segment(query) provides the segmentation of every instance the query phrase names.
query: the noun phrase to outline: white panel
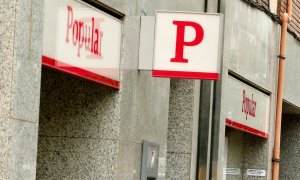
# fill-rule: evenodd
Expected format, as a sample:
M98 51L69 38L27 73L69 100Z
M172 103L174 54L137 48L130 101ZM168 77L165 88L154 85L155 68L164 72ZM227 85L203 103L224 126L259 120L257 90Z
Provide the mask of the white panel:
M226 174L229 175L240 175L240 169L238 168L226 168Z
M224 96L224 110L226 121L227 126L229 126L260 136L267 138L268 136L269 115L270 111L270 97L267 95L243 83L236 79L229 76L227 81L226 90Z
M156 17L155 38L154 57L153 72L154 76L158 72L165 72L167 73L171 71L176 76L184 78L195 78L202 73L209 76L209 75L214 74L215 75L219 73L218 63L220 50L222 22L222 18L220 14L193 13L183 12L185 13L175 12L166 12L158 11ZM177 57L176 54L180 52L176 47L180 47L178 42L182 42L179 29L184 25L175 24L178 22L191 23L184 26L183 42L184 40L183 55L181 57L187 60L187 62L172 62L173 58ZM196 41L197 37L202 40Z
M153 51L154 39L155 21L155 17L153 16L142 16L141 19L140 39L139 56L139 70L152 70L153 58Z
M247 176L252 176L261 177L265 177L266 175L266 170L254 169L247 169Z
M269 7L272 13L277 14L277 8L278 0L269 0Z
M119 81L119 74L121 39L121 22L117 19L97 9L76 0L46 0L45 3L44 34L43 47L43 57L50 58L55 61L55 68L69 72L84 77L87 73L82 73L81 69L85 71L90 72L103 78L101 79L109 82L108 78L112 80ZM79 68L80 70L75 70L71 68L74 67ZM90 79L97 78L93 76L89 76Z

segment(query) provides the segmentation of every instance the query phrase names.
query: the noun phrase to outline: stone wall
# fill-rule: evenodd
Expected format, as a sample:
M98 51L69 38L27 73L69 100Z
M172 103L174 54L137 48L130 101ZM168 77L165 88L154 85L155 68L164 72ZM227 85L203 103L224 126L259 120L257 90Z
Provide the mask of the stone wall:
M95 179L115 179L117 172L117 160L119 129L120 120L119 115L119 94L117 90L66 74L44 68L42 72L41 101L39 134L37 174L37 179L65 179L86 179L90 178Z
M35 179L36 167L37 139L38 129L40 89L41 62L43 22L43 1L35 0L28 0L24 1L16 0L10 1L1 1L0 6L0 85L0 175L0 179Z
M249 82L257 87L267 90L270 94L270 115L267 121L268 125L268 139L260 138L246 133L237 137L231 134L228 138L228 154L234 155L234 151L243 152L242 165L243 171L250 169L261 169L266 170L266 176L261 178L248 176L244 173L242 179L271 179L272 155L275 113L276 105L277 71L278 61L277 61L279 38L279 25L270 19L267 14L251 6L243 1L222 1L221 8L221 12L225 13L223 69L221 107L221 122L224 122L230 112L225 112L222 107L226 106L226 95L233 92L228 87L229 71L238 75L241 80ZM225 129L221 129L220 138L219 158L220 168L222 168L223 158L222 154L224 145L222 137ZM227 165L236 161L229 158ZM229 147L234 145L239 144L235 147Z
M120 179L125 180L140 179L142 143L143 139L160 144L159 163L159 179L173 178L186 179L191 176L191 147L188 147L188 152L178 151L166 142L176 142L178 137L185 138L183 143L190 145L192 136L185 137L185 132L193 133L193 126L189 125L175 137L170 134L174 129L181 130L181 124L172 124L172 128L168 128L171 120L168 116L174 117L178 114L184 114L186 110L184 106L193 108L195 87L194 81L176 80L171 83L171 87L179 87L172 90L172 94L176 94L178 98L173 98L170 102L183 104L181 110L175 107L169 108L170 80L165 78L153 78L150 71L138 71L140 20L141 15L154 16L156 10L202 11L204 7L204 1L193 0L188 3L184 0L168 1L156 0L152 1L142 0L119 0L115 1L103 0L102 2L126 15L123 20L121 55L121 87L119 91L65 74L43 68L42 79L41 113L40 118L37 177L41 179L52 177L60 178L87 177L101 177L101 179ZM170 158L173 163L182 161L182 153L186 153L189 157L185 159L185 174L179 175L173 174L178 166L166 166L167 160L172 152L180 155ZM189 116L179 120L189 124L195 120L193 109L189 109ZM187 94L181 94L182 90L187 91ZM182 99L190 99L187 103ZM172 151L166 151L169 147Z
M300 169L299 165L300 159L299 149L300 143L299 138L300 138L299 134L300 128L300 115L290 114L284 114L282 118L282 128L281 145L280 152L281 150L280 161L280 179L283 180L290 180L299 179L300 177Z

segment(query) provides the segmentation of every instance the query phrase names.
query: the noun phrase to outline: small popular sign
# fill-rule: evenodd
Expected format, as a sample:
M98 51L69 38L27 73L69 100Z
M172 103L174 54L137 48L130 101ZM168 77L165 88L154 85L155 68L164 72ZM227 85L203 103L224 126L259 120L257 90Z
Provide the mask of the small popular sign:
M226 94L224 97L224 104L223 102L224 112L221 114L225 115L226 121L226 125L230 127L244 131L264 138L268 138L269 121L270 107L270 96L230 76L228 76L225 89Z
M225 168L225 174L230 175L240 175L240 169L238 168Z
M121 31L122 25L121 21L93 7L86 4L81 1L75 0L61 1L63 0L45 0L45 7L44 30L42 65L59 70L100 83L116 88L120 88L120 80L119 73L121 45Z
M221 47L220 45L222 38L222 18L221 14L194 13L186 12L178 12L158 11L156 15L155 35L154 58L152 75L158 77L185 78L200 79L215 80L219 80L219 64Z
M247 169L246 173L247 171L247 176L252 176L261 177L265 177L266 175L266 170L256 169Z

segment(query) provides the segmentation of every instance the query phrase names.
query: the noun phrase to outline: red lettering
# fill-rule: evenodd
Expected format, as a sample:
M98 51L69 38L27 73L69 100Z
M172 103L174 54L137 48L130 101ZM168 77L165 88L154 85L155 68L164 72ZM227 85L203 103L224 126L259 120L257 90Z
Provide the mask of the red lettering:
M83 46L84 42L84 32L81 31L84 31L83 24L84 26L83 22L79 22L79 28L78 43L78 49L77 56L80 57L80 50Z
M96 38L96 39L93 46L94 46L94 54L98 55L98 51L99 45L98 40L99 42L99 33L98 29L95 30Z
M201 25L195 22L185 21L173 21L173 24L177 25L177 29L176 46L175 57L173 58L171 58L171 62L177 62L184 63L188 63L188 59L187 59L183 57L184 51L184 46L195 46L201 43L203 39L204 35L204 31ZM186 42L184 38L185 36L185 29L187 26L191 27L195 30L196 34L194 40L189 42Z
M94 44L93 46L94 34L94 18L92 18L92 35L91 48L91 53L94 53L94 47L93 49Z
M76 46L78 38L78 23L75 19L74 23L73 28L72 40L73 38L73 45ZM75 34L76 31L76 36Z
M67 26L67 30L66 41L68 44L69 40L69 29L73 28L72 27L73 21L73 11L72 7L68 6L67 7L68 11Z
M88 51L90 50L90 40L91 42L90 33L90 26L89 28L86 24L85 26L85 50Z
M248 115L249 115L253 117L257 116L256 115L256 101L254 101L253 97L253 93L252 95L252 99L251 99L246 96L246 92L247 91L243 90L243 95L242 108L242 112L245 113L246 117L246 121L248 117Z
M67 21L67 26L66 43L69 43L69 34L71 34L69 31L72 29L72 43L77 49L77 56L80 57L81 55L81 49L83 49L87 52L92 53L87 55L88 58L98 58L102 56L101 47L102 43L103 33L100 28L100 23L104 21L102 20L104 19L91 17L92 18L85 18L77 19L73 18L73 11L72 7L68 6L67 8L68 12L67 11L68 16Z

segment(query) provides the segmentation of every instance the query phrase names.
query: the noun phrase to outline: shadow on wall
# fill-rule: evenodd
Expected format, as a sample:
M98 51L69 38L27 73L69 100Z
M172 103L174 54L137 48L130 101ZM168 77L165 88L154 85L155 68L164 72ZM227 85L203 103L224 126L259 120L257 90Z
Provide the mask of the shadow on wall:
M43 68L42 73L39 131L38 151L37 172L37 179L51 179L74 178L79 179L94 178L105 178L109 179L115 177L117 160L119 124L119 95L118 91L109 87L82 79L66 74L48 69Z

